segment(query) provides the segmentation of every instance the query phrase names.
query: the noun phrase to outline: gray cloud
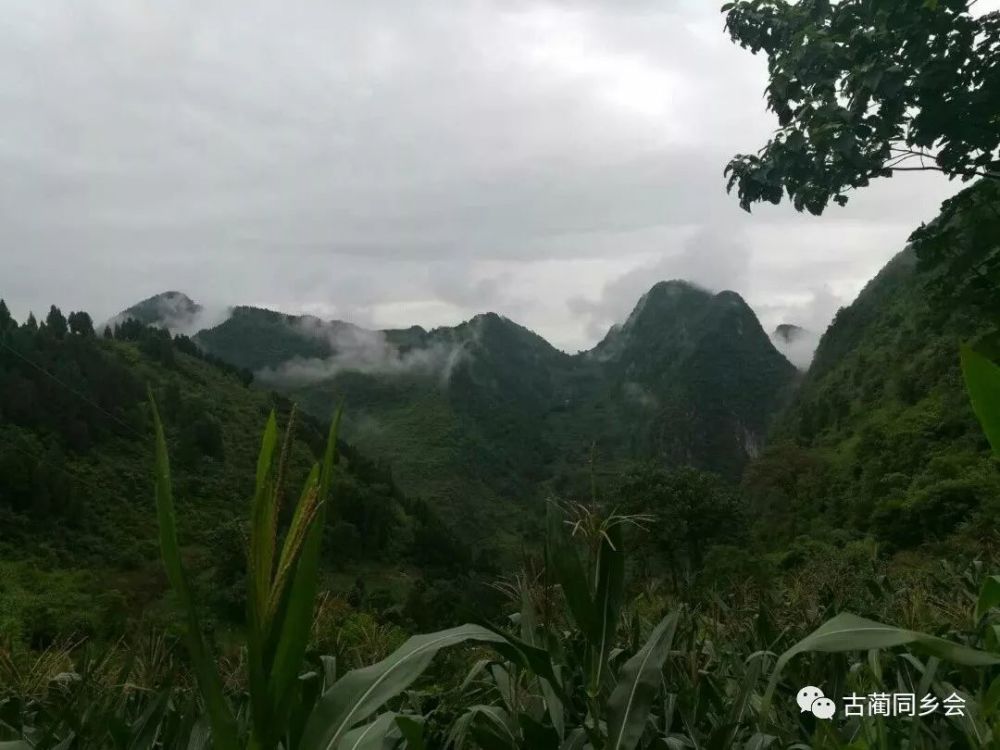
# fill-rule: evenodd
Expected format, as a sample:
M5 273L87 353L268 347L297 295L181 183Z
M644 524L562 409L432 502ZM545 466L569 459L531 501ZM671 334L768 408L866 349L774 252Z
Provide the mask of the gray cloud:
M716 2L453 0L328 3L317 0L139 4L124 0L0 2L0 293L20 317L54 303L102 318L164 289L179 289L208 305L256 304L350 320L366 327L451 324L491 308L539 331L566 349L590 346L600 330L661 276L695 273L707 284L736 287L766 318L792 313L824 282L845 301L903 244L909 231L956 187L933 177L883 181L853 198L848 208L818 219L796 215L788 206L764 208L747 217L725 192L721 170L732 153L757 149L775 125L763 109L764 63L728 43ZM712 265L697 255L684 259L684 242L702 226L721 243Z
M750 257L750 249L738 230L704 226L684 238L678 237L666 243L680 246L674 250L668 250L661 255L620 275L605 284L598 298L571 297L567 302L572 312L587 319L587 334L595 339L606 333L611 326L624 320L643 294L658 280L680 279L689 281L713 291L731 290L740 291L746 288Z

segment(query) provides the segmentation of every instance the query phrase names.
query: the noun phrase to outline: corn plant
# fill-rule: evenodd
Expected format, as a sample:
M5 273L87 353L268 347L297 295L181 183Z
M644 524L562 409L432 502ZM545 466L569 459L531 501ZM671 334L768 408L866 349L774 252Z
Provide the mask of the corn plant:
M474 745L485 748L634 748L644 731L660 687L662 668L671 648L679 613L671 612L655 626L645 643L627 660L617 640L623 609L625 574L623 528L632 519L613 515L598 523L592 513L568 525L560 507L549 504L545 571L562 591L566 606L564 617L546 611L540 624L530 591L523 590L521 611L515 619L520 635L506 634L504 647L493 646L507 660L479 663L465 682L470 686L478 682L480 695L495 702L474 704L453 724L449 739L456 749ZM593 530L584 546L589 554L582 560L566 525Z
M257 465L255 490L250 511L247 602L247 648L249 671L249 728L246 732L223 689L213 656L202 635L201 626L181 562L164 429L151 396L156 438L156 499L162 555L171 584L187 617L186 643L216 750L252 749L327 750L374 747L421 747L421 716L389 711L377 713L418 679L441 649L471 641L504 642L501 635L479 625L466 625L430 634L413 636L379 663L348 672L337 680L333 660L324 660L324 675L305 671L305 657L316 599L323 527L335 465L339 413L331 424L323 459L312 467L279 548L278 541L279 506L292 432L286 431L280 456L276 462L277 426L273 412L267 421Z
M792 643L789 631L774 633L765 605L750 614L726 610L699 611L697 607L671 607L662 597L657 608L673 610L657 624L643 623L635 608L623 602L624 541L621 524L600 525L600 545L581 545L597 553L581 559L558 513L550 513L546 558L548 575L562 592L564 608L538 616L538 601L548 608L551 598L546 582L525 574L507 588L520 602L520 612L511 618L515 631L505 633L510 651L493 644L497 655L479 660L461 686L470 703L452 724L447 740L456 749L606 750L707 748L761 750L770 747L877 749L1000 746L1000 655L997 650L1000 621L1000 577L980 576L969 579L977 588L972 630L944 638L883 624L848 613L837 615L803 638ZM963 717L886 722L844 717L829 723L803 718L795 701L796 690L807 684L825 684L829 695L842 696L849 691L931 693L942 699L956 692L969 708ZM718 617L747 619L720 629Z

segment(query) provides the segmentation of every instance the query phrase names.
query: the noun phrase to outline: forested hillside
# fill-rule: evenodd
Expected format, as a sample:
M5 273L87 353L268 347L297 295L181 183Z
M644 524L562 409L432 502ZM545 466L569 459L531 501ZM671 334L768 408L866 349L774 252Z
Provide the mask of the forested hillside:
M242 622L242 587L245 567L241 525L250 496L260 428L272 408L283 423L289 419L291 403L266 391L249 388L240 371L207 359L190 340L128 320L97 337L87 313L71 313L68 319L54 306L45 320L16 325L0 301L0 565L3 583L0 611L0 637L43 645L71 634L109 637L130 621L168 622L169 610L164 601L166 583L160 564L149 472L152 458L147 387L160 405L170 443L185 551L209 610L223 622ZM465 602L464 578L477 566L478 555L446 530L425 501L402 494L387 467L368 460L347 443L340 444L343 470L335 481L338 503L326 530L325 565L331 587L348 592L370 572L369 587L382 588L389 601L402 599L415 580L447 578L450 604L433 617ZM322 443L323 424L301 412L295 418L294 443L288 453L292 476L300 476ZM426 620L428 613L414 610L413 616Z
M787 400L796 370L777 352L748 305L734 292L715 294L675 280L654 285L622 326L614 328L593 350L570 357L524 327L495 314L480 315L454 328L369 331L344 323L238 306L222 324L199 332L194 340L213 356L255 372L259 383L287 394L312 413L327 418L341 397L349 406L345 419L346 434L369 454L390 462L397 480L407 491L426 495L443 516L471 535L490 533L480 541L512 548L535 535L544 492L574 487L592 459L606 475L651 459L666 466L692 465L738 478L746 461L761 450L771 418ZM175 292L122 312L147 321L150 309L177 309ZM183 309L198 309L186 297Z
M840 311L822 339L812 365L790 408L778 419L770 447L747 470L743 484L768 545L780 549L802 533L825 539L848 539L870 534L890 552L944 539L960 528L976 534L990 529L999 509L1000 474L965 393L958 357L959 343L973 343L996 329L975 298L954 296L944 299L935 294L941 271L922 268L912 247L896 256L865 288L854 303Z

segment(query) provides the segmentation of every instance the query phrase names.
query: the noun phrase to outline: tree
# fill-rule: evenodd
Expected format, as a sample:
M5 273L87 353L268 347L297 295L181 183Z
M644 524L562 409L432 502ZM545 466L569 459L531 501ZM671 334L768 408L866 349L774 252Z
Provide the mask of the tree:
M975 0L742 0L724 5L726 27L733 41L755 54L762 51L767 56L769 72L768 106L778 117L780 128L758 154L739 154L727 165L728 189L737 188L741 206L746 210L759 201L779 203L785 191L797 209L820 215L831 200L843 206L851 189L867 186L872 178L889 177L900 171L933 170L966 180L978 177L1000 180L1000 11L975 17L970 10Z
M676 586L682 574L699 571L709 548L721 544L734 544L745 540L747 533L746 509L741 499L719 476L690 467L684 467L668 471L650 464L626 475L618 487L622 510L628 513L647 513L656 516L648 535L639 545L647 547L645 559L659 559L665 561Z
M68 318L69 329L73 334L91 337L95 335L92 319L88 313L84 311L79 311L75 312L71 312Z
M10 313L3 299L0 299L0 334L4 333L17 327L17 325Z
M25 328L32 332L36 332L38 329L38 324L36 319L32 312L29 312L28 318L25 323Z
M66 319L60 309L56 306L52 305L46 319L46 329L56 338L63 338L67 334L68 326Z

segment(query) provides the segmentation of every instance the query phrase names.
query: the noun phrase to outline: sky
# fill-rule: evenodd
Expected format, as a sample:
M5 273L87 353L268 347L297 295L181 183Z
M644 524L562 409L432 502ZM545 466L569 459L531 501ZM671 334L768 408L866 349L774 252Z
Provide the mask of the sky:
M960 184L933 174L911 174L877 182L820 218L798 214L787 204L743 212L725 189L723 169L730 156L762 147L776 123L765 107L766 63L729 42L716 0L369 0L365 2L221 0L31 0L0 0L0 293L18 318L59 303L63 310L86 309L99 321L152 294L176 289L211 307L251 304L382 328L453 325L480 312L495 311L528 326L568 352L591 347L658 280L678 278L743 294L768 330L785 321L819 332Z

